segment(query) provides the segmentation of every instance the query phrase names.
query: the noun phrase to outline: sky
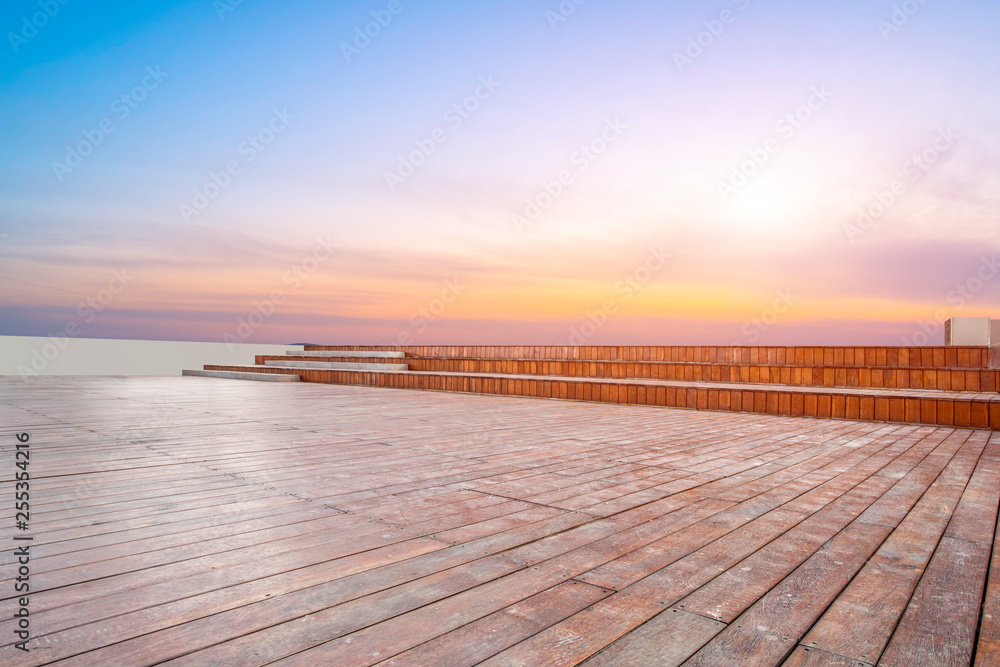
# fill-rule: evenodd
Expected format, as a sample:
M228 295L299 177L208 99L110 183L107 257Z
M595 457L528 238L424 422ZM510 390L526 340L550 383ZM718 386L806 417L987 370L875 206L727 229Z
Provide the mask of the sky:
M0 53L0 334L265 343L392 344L904 345L944 342L941 324L947 317L1000 316L1000 49L1000 4L992 0L680 1L539 0L302 2L216 1L119 3L97 0L17 0L4 4Z

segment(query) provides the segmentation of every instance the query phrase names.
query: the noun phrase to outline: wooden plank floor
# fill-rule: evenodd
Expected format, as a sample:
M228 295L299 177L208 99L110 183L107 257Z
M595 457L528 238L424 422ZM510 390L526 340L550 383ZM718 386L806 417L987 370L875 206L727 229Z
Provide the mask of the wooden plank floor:
M20 378L0 377L2 481L0 595L5 610L15 609L15 579L13 487L15 432L31 434L31 652L17 651L11 611L0 616L0 664L9 665L737 665L1000 665L1000 566L994 559L1000 486L1000 433L943 427L827 420L303 383L279 384L196 378Z

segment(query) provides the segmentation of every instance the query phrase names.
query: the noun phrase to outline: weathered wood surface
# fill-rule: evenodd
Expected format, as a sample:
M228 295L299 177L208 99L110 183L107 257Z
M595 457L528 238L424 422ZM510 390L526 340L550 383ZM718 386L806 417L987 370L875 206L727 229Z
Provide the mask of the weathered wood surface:
M14 619L0 618L0 663L15 665L673 665L1000 665L1000 569L994 556L1000 487L1000 433L931 426L824 420L313 384L265 384L186 378L0 378L0 419L4 425L0 495L13 496L14 432L31 433L31 653L14 650ZM13 549L5 547L0 568L0 600L13 607L15 568ZM13 545L15 513L11 502L0 507L0 540Z

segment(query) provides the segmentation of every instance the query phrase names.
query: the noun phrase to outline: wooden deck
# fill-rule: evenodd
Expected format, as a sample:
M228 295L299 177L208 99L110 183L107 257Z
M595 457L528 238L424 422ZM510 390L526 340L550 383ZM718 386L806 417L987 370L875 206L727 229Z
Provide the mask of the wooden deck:
M5 378L0 378L2 520L0 663L7 665L521 665L1000 665L1000 558L993 560L1000 489L1000 433L983 430L787 417L303 383L259 383L201 378ZM31 536L31 653L14 649L14 535ZM31 433L31 524L26 534L13 528L14 433Z

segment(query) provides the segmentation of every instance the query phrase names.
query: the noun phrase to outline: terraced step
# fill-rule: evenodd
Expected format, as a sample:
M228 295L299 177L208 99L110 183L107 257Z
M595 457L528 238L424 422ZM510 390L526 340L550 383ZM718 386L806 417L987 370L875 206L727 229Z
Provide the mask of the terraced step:
M1000 391L1000 370L969 368L891 368L856 366L812 366L643 361L598 361L423 357L407 357L410 370L455 373L489 373L625 379L633 378L706 382L733 382L759 384L782 384L800 386L880 388L896 389L936 389L954 391Z
M409 369L408 364L376 363L359 363L332 361L334 362L307 360L289 360L281 358L265 357L263 365L271 367L290 368L300 368L334 370L405 371Z
M277 374L247 371L217 370L183 370L181 375L186 376L207 377L225 379L247 380L271 382L295 382L300 381L300 376L293 374Z
M292 356L313 357L335 357L368 358L382 359L389 358L404 358L406 353L399 351L354 351L344 350L316 351L311 349L308 351L289 351L285 354Z
M323 370L267 367L275 373L298 372L303 381L337 384L575 400L794 416L1000 429L1000 394L993 392L962 392L935 390L818 387L645 379L578 378L515 374L449 373L423 371L398 372ZM255 371L262 367L205 366L212 370Z
M581 346L342 346L307 346L306 351L347 352L401 351L409 357L602 361L661 361L695 363L726 363L806 366L851 366L875 368L1000 368L1000 346L901 347L885 346Z

